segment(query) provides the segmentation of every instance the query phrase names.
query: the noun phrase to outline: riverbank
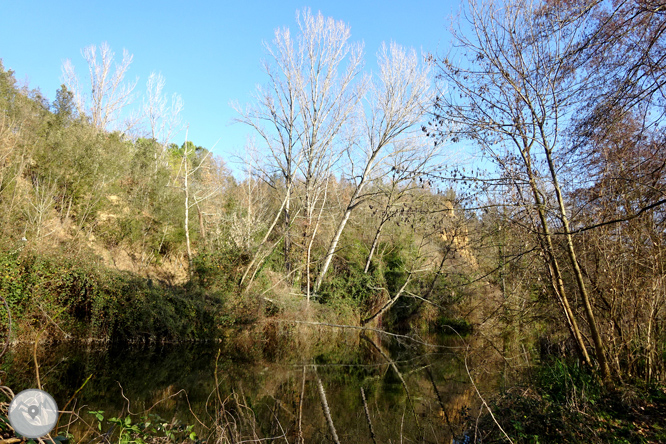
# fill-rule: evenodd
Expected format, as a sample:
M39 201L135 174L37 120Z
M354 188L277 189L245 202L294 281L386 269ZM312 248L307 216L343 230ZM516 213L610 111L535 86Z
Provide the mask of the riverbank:
M526 372L522 381L517 381L504 391L493 397L489 405L493 417L487 411L470 426L467 433L474 438L471 442L496 443L508 443L507 434L514 443L656 443L666 442L666 386L655 384L647 385L643 382L634 380L617 382L612 388L603 385L594 375L574 361L555 359L534 367ZM497 424L501 425L506 435L500 429Z
M213 341L223 339L230 329L242 327L253 329L257 324L260 331L266 319L287 320L293 319L320 321L359 326L359 315L352 305L339 304L334 307L307 300L282 288L269 292L265 291L268 285L276 286L269 277L263 285L256 285L251 289L240 288L223 270L216 273L205 272L207 282L202 283L204 271L194 269L192 280L181 285L171 285L106 267L94 256L62 256L30 252L5 252L0 252L0 294L4 308L0 312L0 331L3 337L2 343L8 340L10 344L33 343L39 335L40 341L59 341L68 340L89 342L162 343L189 341ZM273 280L279 282L277 275Z

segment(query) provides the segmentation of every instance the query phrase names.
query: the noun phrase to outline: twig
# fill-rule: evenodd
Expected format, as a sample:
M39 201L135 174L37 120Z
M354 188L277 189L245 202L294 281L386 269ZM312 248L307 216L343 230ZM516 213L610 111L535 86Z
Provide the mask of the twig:
M148 409L143 413L145 414L149 412L159 404L177 396L182 393L184 393L190 412L193 416L204 428L209 429L197 416L192 409L186 389L182 389L177 392L165 398L160 400L155 403ZM129 411L129 404L128 406L128 413ZM122 386L121 389L122 391Z
M185 398L188 404L188 407L190 412L193 416L199 423L201 425L206 429L210 429L210 427L206 426L197 416L192 409L187 393L185 393Z
M0 392L1 392L10 400L14 398L15 396L13 392L9 387L5 386L0 386Z
M467 355L465 355L464 362L467 373L470 380L477 394L488 411L491 417L500 430L511 444L514 443L504 430L496 419L492 411L479 391L477 387L469 370L467 363Z
M39 372L39 366L37 358L37 349L39 341L41 334L46 330L46 326L38 333L35 342L33 350L33 355L35 367L36 377L38 388L40 390L42 390L41 382Z
M121 391L121 395L127 402L127 411L129 415L137 415L133 413L132 413L130 409L130 400L124 395L124 391L122 386L119 381L116 381Z
M224 404L221 399L219 390L218 371L218 364L219 358L221 354L221 349L218 349L217 356L216 354L215 367L214 375L215 381L215 390L220 406L223 406Z
M305 384L306 368L307 367L303 366L303 374L302 378L301 391L299 400L298 421L298 438L297 442L300 444L304 443L302 428L302 413L304 400L305 390Z
M46 312L41 305L42 304L38 304L38 308L41 310L44 315L56 328L62 332L65 337L65 338L69 339L71 336L60 327ZM64 307L60 312L57 313L58 315L64 311Z
M85 386L92 377L93 375L92 373L83 383L74 393L67 402L61 410L56 423L56 429L57 429L60 419L63 413L64 413L71 402L75 397Z
M182 389L177 392L169 396L154 403L150 408L145 411L145 414L149 412L158 405L168 400L177 396L182 393L186 393L186 389Z

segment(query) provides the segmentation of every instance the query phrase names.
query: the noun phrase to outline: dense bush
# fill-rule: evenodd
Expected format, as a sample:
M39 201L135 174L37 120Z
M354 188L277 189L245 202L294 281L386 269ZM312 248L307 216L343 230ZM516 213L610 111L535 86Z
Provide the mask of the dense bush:
M8 304L13 318L14 333L20 336L45 327L52 331L54 339L62 338L62 330L78 337L112 340L180 340L216 337L218 328L217 319L222 306L222 300L214 295L206 295L194 288L171 287L157 284L129 273L110 270L100 265L93 258L79 259L60 256L56 258L31 252L20 255L15 252L1 252L0 257L2 272L0 279L0 290ZM7 325L6 310L0 313L1 325Z
M323 284L320 290L319 301L324 304L335 305L345 304L357 309L366 308L368 302L377 292L378 283L376 277L371 274L367 274L363 272L363 267L358 264L353 263L337 267L334 274Z
M251 259L248 253L236 248L226 248L215 250L205 250L198 254L193 260L193 276L195 284L205 289L213 289L228 293L234 292L239 290L240 278L244 269L249 263Z

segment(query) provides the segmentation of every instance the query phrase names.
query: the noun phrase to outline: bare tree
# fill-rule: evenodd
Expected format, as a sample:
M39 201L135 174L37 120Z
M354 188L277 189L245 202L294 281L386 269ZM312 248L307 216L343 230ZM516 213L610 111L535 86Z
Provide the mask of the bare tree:
M149 76L146 86L146 95L143 106L143 112L149 124L151 138L157 141L164 147L168 145L173 135L180 129L181 121L181 113L184 107L183 101L181 96L175 93L172 95L170 103L163 91L166 83L165 78L160 74L153 73Z
M237 121L249 125L257 132L267 149L269 165L262 168L267 178L277 171L284 181L285 201L283 208L285 237L284 242L285 266L287 272L291 271L291 249L292 201L291 196L298 173L302 174L305 191L306 237L311 237L310 225L320 198L324 196L321 191L335 157L335 148L341 131L362 96L363 85L354 83L362 65L362 46L348 43L351 34L349 26L343 22L323 17L321 13L314 15L307 9L296 14L300 33L295 43L288 29L277 29L272 44L264 44L270 59L264 63L264 70L270 79L266 88L257 88L256 104L245 109L235 106L240 115Z
M0 189L0 199L6 203L3 213L2 222L2 230L9 226L8 222L13 210L14 205L17 200L17 189L16 185L18 178L22 175L29 160L29 154L24 150L20 150L21 125L11 119L3 113L0 117L0 183L2 186ZM8 195L11 190L11 197Z
M590 362L564 280L564 272L556 248L555 231L563 233L566 260L571 268L576 290L581 297L583 309L603 379L608 379L610 375L601 334L594 313L586 281L579 266L577 253L571 233L569 212L565 201L561 175L575 162L575 152L568 149L561 133L568 124L582 94L589 85L576 49L585 24L586 10L579 11L580 21L570 21L570 11L549 10L546 14L539 4L519 0L509 4L471 1L465 13L473 33L454 32L454 46L464 51L465 61L457 61L458 54L452 54L440 61L441 77L449 87L436 98L439 123L447 125L447 135L468 138L477 143L496 164L506 187L515 188L520 201L530 216L530 222L538 235L552 290L563 309L566 322L584 360ZM566 182L571 186L574 177L568 177Z
M182 150L179 169L176 177L180 184L176 185L184 193L184 220L183 224L185 233L188 262L188 272L192 273L192 260L193 256L190 236L189 217L190 209L196 206L199 211L201 203L213 196L222 188L223 184L215 184L214 189L198 186L194 176L205 166L211 152L206 149L204 155L194 163L196 155L197 148L192 142L188 141L186 136L186 140L183 145ZM201 219L199 224L204 225Z
M299 75L301 87L297 90L303 128L301 144L303 162L299 169L303 177L304 195L304 212L303 242L306 272L306 293L309 301L310 291L310 261L311 249L326 200L331 166L337 163L342 151L336 148L343 126L348 122L361 98L365 88L365 82L353 83L362 68L362 45L347 45L350 35L350 27L342 22L336 22L332 19L325 19L320 13L316 16L311 15L309 10L304 10L302 18L297 14L297 21L301 30L301 36L299 40L299 51L304 54L303 69ZM347 57L347 68L341 66ZM317 211L318 200L322 200ZM345 70L341 73L337 72L341 69Z
M49 179L45 180L34 179L33 188L34 197L28 202L29 206L25 212L29 222L33 227L35 231L35 238L37 242L43 237L50 234L43 234L42 230L49 216L50 211L54 208L54 198L57 192L57 181Z
M121 125L117 123L121 112L132 100L132 94L137 82L131 83L124 83L124 79L132 61L133 57L127 50L123 50L123 58L119 64L114 64L114 53L105 41L99 48L99 59L96 45L91 45L83 49L82 54L88 66L90 86L89 90L82 85L71 60L67 59L62 66L63 79L69 90L73 92L78 112L82 115L88 115L95 127L102 129L120 129ZM130 122L129 126L133 126L136 122Z
M274 42L275 52L270 51L270 46L266 44L267 50L274 60L274 64L265 61L263 67L270 80L269 84L266 88L258 87L255 98L257 103L244 109L237 104L233 104L240 116L237 121L248 125L254 129L265 144L271 161L268 167L258 164L257 169L264 172L266 179L270 182L276 171L284 181L285 197L283 206L285 239L284 244L285 268L289 271L291 267L289 258L291 245L289 233L291 224L291 194L298 161L297 146L301 136L297 122L299 113L295 89L299 86L293 70L300 70L291 38L288 30L276 30Z
M359 137L346 153L349 160L349 179L353 186L353 192L344 209L342 217L331 241L313 290L318 291L327 272L345 227L353 211L369 197L365 191L368 184L389 173L394 158L408 152L417 155L425 146L419 124L427 111L427 107L432 99L429 74L429 67L420 63L414 50L409 51L392 42L389 46L383 45L378 55L379 73L377 80L371 82L362 126L359 130Z
M588 161L582 166L592 181L591 187L577 189L569 198L575 205L577 231L574 241L581 252L579 263L584 275L590 281L590 287L605 322L610 362L617 374L628 373L637 377L643 376L647 382L664 376L664 361L659 358L663 332L658 326L663 318L666 305L665 265L663 255L666 236L664 212L658 207L665 202L666 186L666 145L663 131L646 129L643 110L639 109L621 119L608 115L615 123L609 127L601 126L587 143L590 147Z

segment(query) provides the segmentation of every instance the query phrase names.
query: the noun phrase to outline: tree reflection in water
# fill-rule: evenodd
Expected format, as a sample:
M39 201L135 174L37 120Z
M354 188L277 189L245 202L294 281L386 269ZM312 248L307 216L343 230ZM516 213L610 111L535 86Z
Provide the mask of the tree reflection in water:
M42 386L63 406L92 373L92 377L70 405L89 423L94 422L88 411L105 411L104 418L131 416L136 424L149 413L191 424L200 439L217 442L250 441L276 437L282 442L399 442L403 439L415 442L447 442L463 434L468 412L478 412L480 405L466 372L463 357L466 347L459 338L429 338L437 347L366 333L346 332L334 336L324 334L304 348L288 337L255 338L244 342L173 344L146 346L112 345L105 347L69 343L42 347L39 357ZM35 385L31 347L19 347L10 351L1 365L7 379L2 382L16 392ZM486 394L496 388L495 378L479 378L476 383ZM75 438L83 435L88 427L81 420L69 426ZM468 355L468 363L473 363L475 355Z

